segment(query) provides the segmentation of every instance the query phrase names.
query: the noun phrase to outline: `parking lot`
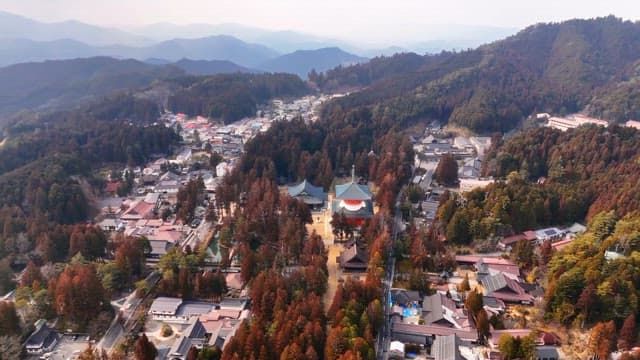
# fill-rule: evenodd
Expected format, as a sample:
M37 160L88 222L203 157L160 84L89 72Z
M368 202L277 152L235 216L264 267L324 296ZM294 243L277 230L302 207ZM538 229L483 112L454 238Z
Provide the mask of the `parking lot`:
M60 360L77 359L78 355L87 348L89 343L87 335L68 335L64 334L66 335L62 335L54 349L50 353L48 359L53 360ZM40 356L33 356L29 359L40 359L42 355Z

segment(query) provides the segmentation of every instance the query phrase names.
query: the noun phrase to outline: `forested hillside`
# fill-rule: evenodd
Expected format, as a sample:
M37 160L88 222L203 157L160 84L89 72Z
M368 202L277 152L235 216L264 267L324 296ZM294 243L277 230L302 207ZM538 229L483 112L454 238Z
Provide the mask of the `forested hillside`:
M532 229L593 219L596 214L605 211L613 211L619 218L640 208L640 198L637 193L639 166L637 160L640 155L640 141L636 130L624 127L614 126L607 128L592 126L562 132L548 128L531 129L510 139L503 144L498 141L487 155L486 174L494 176L501 180L484 188L472 191L464 195L466 201L462 203L450 199L440 210L441 221L447 225L445 231L449 240L462 244L468 244L475 240L507 235Z
M174 92L169 98L167 107L175 112L182 112L191 115L202 115L220 119L227 123L233 122L247 116L254 115L258 105L276 97L290 97L306 95L310 90L306 84L295 75L287 74L239 74L221 74L208 77L186 77L177 81L182 87Z
M47 108L60 109L80 104L85 101L109 94L115 90L135 89L147 87L156 79L169 78L184 75L183 71L176 67L168 66L162 67L150 65L134 60L119 60L103 57L80 59L21 64L0 68L0 115L8 115L19 110Z
M377 120L390 119L402 126L425 118L438 119L467 127L478 132L503 131L512 129L524 118L535 112L570 113L582 110L593 101L595 114L611 114L615 121L638 112L638 104L626 101L623 89L610 94L615 84L632 79L640 58L640 24L611 17L589 20L572 20L562 23L540 24L529 27L509 38L468 51L420 56L411 54L397 55L390 58L377 58L368 63L332 70L310 79L325 90L368 86L364 90L332 102L325 108L324 117L339 117L361 107L369 109ZM616 104L617 110L606 109L606 103Z

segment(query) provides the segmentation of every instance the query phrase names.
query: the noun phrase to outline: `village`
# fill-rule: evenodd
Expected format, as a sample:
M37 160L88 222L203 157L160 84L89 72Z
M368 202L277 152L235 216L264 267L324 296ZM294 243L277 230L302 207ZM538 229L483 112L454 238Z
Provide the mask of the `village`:
M508 256L517 242L528 242L538 253L544 244L559 250L587 229L578 223L569 226L534 229L502 238L482 252L456 254L450 267L441 272L428 274L429 287L419 291L406 288L407 271L402 261L393 266L385 293L385 331L380 334L381 357L391 359L500 359L499 343L512 339L528 339L534 342L538 360L563 359L562 338L553 332L531 326L544 292L539 283L529 281L526 273ZM290 103L276 100L258 110L256 116L228 125L218 124L204 117L165 113L159 121L180 133L183 144L174 157L157 156L144 167L127 168L107 173L103 196L97 200L100 211L94 222L107 233L148 239L150 247L145 263L152 270L173 247L188 252L203 248L206 253L205 272L218 267L222 258L217 238L216 190L222 178L236 166L247 141L268 129L274 121L284 121L300 116L309 123L317 120L317 108L327 97L303 97ZM191 347L216 346L223 350L242 321L251 318L251 301L240 277L237 262L223 270L227 293L217 302L173 297L139 298L134 290L111 303L124 321L114 321L97 346L108 351L116 347L128 330L141 329L158 350L159 359L185 359ZM280 187L280 191L309 205L313 220L307 230L321 235L328 253L328 289L324 301L326 307L330 304L338 286L348 278L365 279L369 261L368 252L359 241L358 228L378 211L373 201L375 186L357 173L353 167L350 176L335 179L333 188L326 190L306 180ZM491 145L491 138L475 136L466 137L449 132L437 122L432 122L421 131L410 136L415 155L414 173L410 186L419 187L425 196L410 202L409 217L402 210L395 218L401 237L410 225L420 228L433 227L444 193L462 193L494 183L494 179L482 176L483 157ZM60 333L41 321L25 345L33 358L56 359L75 358L90 339L84 334ZM196 204L191 221L187 223L176 220L177 193L187 184L200 178L204 186L200 203ZM443 156L452 156L457 164L457 184L453 186L436 182L435 173ZM490 322L490 329L480 330L468 306L480 307ZM158 283L161 274L153 270L144 281L150 289ZM549 127L559 122L552 117ZM605 256L613 258L618 254L611 252Z
M162 276L155 269L160 259L174 248L189 252L204 248L206 255L204 272L220 267L221 256L217 241L217 221L215 190L224 176L233 170L243 152L244 144L253 137L268 130L274 121L285 121L300 117L309 123L318 119L318 105L332 97L322 95L284 101L276 99L258 109L256 116L225 125L201 116L190 117L185 114L164 113L158 122L176 130L182 139L182 147L174 151L175 156L169 157L159 154L143 167L105 170L103 175L106 179L102 196L94 200L99 211L94 223L112 237L121 234L127 237L146 238L150 248L146 255L146 265L151 271L143 281L148 290L156 286ZM143 328L149 339L158 349L158 359L184 359L191 347L216 346L222 349L231 338L241 322L250 317L250 302L236 263L232 263L224 272L226 294L219 302L165 297L149 298L148 294L140 298L135 288L111 302L118 315L101 339L90 339L89 335L56 331L53 325L42 320L35 324L35 330L25 343L25 351L34 359L76 359L90 342L109 352L117 347L128 331ZM204 187L200 202L193 210L192 220L187 223L177 220L176 210L179 191L190 182L201 178ZM13 295L9 293L4 299L10 300Z

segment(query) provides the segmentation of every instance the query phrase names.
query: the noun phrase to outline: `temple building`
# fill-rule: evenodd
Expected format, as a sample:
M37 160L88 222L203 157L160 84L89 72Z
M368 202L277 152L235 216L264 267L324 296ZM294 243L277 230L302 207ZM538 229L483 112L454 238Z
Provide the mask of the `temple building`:
M357 226L361 226L365 219L371 218L374 213L373 208L372 195L367 185L359 184L355 178L355 169L352 169L352 178L350 183L335 186L335 197L331 203L331 214L342 214L346 217L348 221Z
M303 180L302 182L293 186L288 186L288 194L292 197L301 200L311 208L315 210L323 208L327 200L327 193L320 187L315 186L306 180Z

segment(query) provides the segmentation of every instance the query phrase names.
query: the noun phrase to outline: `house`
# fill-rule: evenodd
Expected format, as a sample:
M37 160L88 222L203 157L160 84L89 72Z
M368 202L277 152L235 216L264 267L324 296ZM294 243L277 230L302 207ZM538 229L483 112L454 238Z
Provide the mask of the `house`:
M460 265L465 265L474 266L480 262L480 259L484 263L491 265L516 265L512 261L498 257L494 257L471 255L455 255L455 261Z
M176 162L184 164L190 160L192 156L192 150L189 148L187 148L182 151L176 156Z
M417 303L423 301L418 291L412 291L403 289L393 288L390 291L391 299L392 303L402 306L410 306Z
M490 315L494 314L496 315L504 313L506 309L506 305L503 301L492 296L483 296L483 307L486 312Z
M298 184L291 186L287 189L289 196L301 200L311 208L314 209L318 209L322 208L327 200L327 193L320 187L315 186L306 180L304 180Z
M167 354L165 359L170 360L186 360L189 351L192 346L192 342L191 339L185 336L180 336L174 343Z
M165 240L149 240L149 242L151 249L150 253L146 256L150 259L159 259L168 252L168 251L173 245L169 242Z
M568 228L567 229L567 230L571 235L576 236L581 234L587 231L587 227L583 225L578 223L574 223L573 225Z
M108 232L118 231L122 229L123 229L123 223L120 221L115 219L107 218L103 220L97 225L103 230L103 231Z
M564 236L564 232L559 229L555 227L541 229L535 231L538 245L542 244L546 241L551 241L553 242L560 239Z
M335 186L335 197L331 204L331 214L342 214L352 223L357 226L361 226L365 219L373 217L373 208L372 195L367 185L357 183L355 179L355 170L352 168L352 179L350 183Z
M368 254L356 244L353 244L345 250L338 256L337 261L341 268L345 271L353 271L362 272L367 270L368 264Z
M558 351L558 348L554 346L537 346L536 349L536 359L539 360L558 360L560 359L560 355Z
M463 345L461 339L454 334L451 335L443 336L436 336L435 340L431 347L431 355L434 359L441 360L465 360L461 354L459 347Z
M412 343L422 345L431 345L433 341L434 336L443 336L456 335L461 339L473 342L478 342L477 329L468 330L449 327L428 325L408 324L400 322L392 322L391 327L391 340L395 340L407 343Z
M530 294L527 294L517 281L507 276L503 273L498 273L498 274L486 276L481 281L482 286L484 287L485 295L494 297L506 303L516 303L529 304L533 303L534 299Z
M478 281L482 281L486 276L495 275L501 273L510 278L517 281L520 279L520 269L518 265L513 264L501 264L489 263L485 262L482 257L474 266L477 271L476 277Z
M113 195L113 196L117 195L118 189L124 184L120 181L110 181L105 184L104 192L107 194Z
M24 345L27 353L36 355L51 351L56 345L59 339L58 333L53 329L47 326L45 319L40 319L35 324L35 330L28 338Z
M462 309L458 309L454 301L441 292L437 292L436 294L429 296L425 296L423 301L422 316L425 325L441 326L446 327L451 327L459 329L473 330L474 326L470 318L466 315Z
M180 181L176 180L165 180L163 181L159 181L157 185L156 185L154 189L156 193L173 194L177 194L181 186Z
M501 250L506 251L510 250L515 243L521 240L525 240L527 239L525 235L523 234L518 234L510 236L509 236L502 239L498 241L498 246Z
M405 357L405 344L401 342L397 341L392 341L389 346L388 357L391 359L404 359Z
M145 219L149 219L153 217L153 212L155 208L155 204L151 204L146 202L142 200L139 200L131 205L126 211L124 211L120 217L123 220L128 221Z

